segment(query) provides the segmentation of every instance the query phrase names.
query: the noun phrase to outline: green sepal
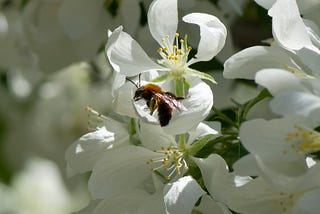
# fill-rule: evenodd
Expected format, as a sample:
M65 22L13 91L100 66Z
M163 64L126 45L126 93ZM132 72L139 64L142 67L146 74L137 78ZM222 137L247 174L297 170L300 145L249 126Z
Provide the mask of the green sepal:
M217 83L213 77L214 76L212 76L209 74L202 72L192 69L188 69L187 74L192 76L195 77L201 78L201 79L210 81L211 82L214 84L218 84Z
M185 78L183 77L177 77L179 78L174 78L173 82L174 80L175 95L178 97L183 97L184 99L185 95Z
M190 155L194 156L196 154L205 146L206 146L206 145L212 137L213 136L215 135L211 134L208 134L206 135L205 135L201 137L190 146L189 149Z
M137 145L141 145L141 143L138 137L137 138L136 126L135 119L134 118L130 118L129 123L129 128L128 126L129 132L129 136L130 142L134 145L139 146Z
M129 123L129 134L132 135L136 134L136 133L135 119L134 118L130 118Z
M159 82L163 81L168 78L169 74L169 72L166 72L166 73L156 77L157 78L153 78L152 80L149 81L152 82Z

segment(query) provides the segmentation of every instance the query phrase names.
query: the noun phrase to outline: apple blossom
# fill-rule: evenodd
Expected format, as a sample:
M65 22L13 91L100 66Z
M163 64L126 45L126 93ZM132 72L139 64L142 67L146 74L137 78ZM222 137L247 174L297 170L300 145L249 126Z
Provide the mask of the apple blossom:
M320 148L320 136L318 132L312 130L312 128L308 123L304 123L300 120L289 118L283 118L279 119L267 120L257 119L245 122L244 122L240 128L240 139L243 145L250 153L239 160L236 163L234 167L239 172L243 170L247 172L249 170L252 176L256 176L258 172L256 160L254 161L256 157L267 166L271 168L275 171L281 174L286 174L291 176L303 173L308 169L305 158L307 154L318 151ZM241 173L241 175L246 175L246 173Z
M199 13L195 13L189 14L183 17L183 21L188 23L197 24L200 28L200 40L196 56L188 61L188 57L190 49L187 43L187 36L183 39L179 39L179 34L176 32L178 23L177 5L177 1L157 0L150 5L148 13L148 22L150 31L153 37L160 46L158 52L162 58L156 62L152 61L135 40L128 34L122 31L122 26L109 33L109 39L106 48L106 54L110 63L113 67L117 74L115 78L115 89L120 89L121 95L128 94L122 98L119 96L114 97L116 102L115 109L121 108L128 99L132 99L128 93L133 92L123 90L122 84L124 84L125 76L131 77L143 73L159 71L160 75L148 81L163 81L170 77L169 81L160 84L168 85L162 88L163 91L175 92L175 96L187 98L181 101L186 107L187 111L183 111L171 120L167 129L172 134L177 134L185 132L193 128L208 115L213 103L211 91L206 85L192 77L202 78L214 82L214 79L209 75L189 68L190 65L200 61L207 61L213 58L223 47L226 36L226 30L223 24L215 17L207 14ZM141 118L153 123L157 121L156 117L149 115L146 111L140 110L145 108L134 103L135 110ZM117 113L133 116L136 114L131 110L127 109ZM160 12L166 9L166 15ZM118 101L123 99L123 103ZM189 90L186 95L186 89ZM173 86L169 85L173 82Z

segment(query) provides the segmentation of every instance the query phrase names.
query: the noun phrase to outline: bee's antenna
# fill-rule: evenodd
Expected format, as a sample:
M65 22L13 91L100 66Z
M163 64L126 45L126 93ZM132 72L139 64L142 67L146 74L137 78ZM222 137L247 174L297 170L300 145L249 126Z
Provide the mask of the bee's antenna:
M138 77L139 81L139 88L141 85L141 74L140 72Z
M130 82L134 85L137 87L135 88L139 88L139 86L133 81L127 77L126 76L126 80ZM140 84L139 83L139 85L140 85Z

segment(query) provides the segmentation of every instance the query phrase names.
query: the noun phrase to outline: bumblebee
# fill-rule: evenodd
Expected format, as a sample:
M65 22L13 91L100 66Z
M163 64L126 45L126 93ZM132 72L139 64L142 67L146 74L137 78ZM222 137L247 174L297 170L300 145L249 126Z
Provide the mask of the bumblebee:
M137 87L137 89L133 98L135 102L143 98L146 102L146 106L147 105L150 111L150 115L152 115L157 108L158 110L158 119L161 127L168 125L172 117L172 114L173 110L177 110L181 111L186 109L183 105L179 100L183 99L185 98L177 97L172 93L168 92L163 92L161 88L157 85L150 83L140 87Z

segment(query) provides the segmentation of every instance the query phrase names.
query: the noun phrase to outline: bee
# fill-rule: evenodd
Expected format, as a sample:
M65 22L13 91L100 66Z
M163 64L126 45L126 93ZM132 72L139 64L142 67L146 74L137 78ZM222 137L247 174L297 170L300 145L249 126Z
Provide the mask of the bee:
M133 81L127 78L127 80L128 80L134 84L137 88L134 95L133 100L136 101L143 99L146 101L146 104L150 111L150 115L153 115L154 111L158 109L158 119L161 127L168 125L172 117L172 114L173 110L179 110L177 111L187 110L179 100L185 99L181 97L176 97L173 93L169 92L166 92L162 91L161 87L157 85L151 83L141 86L136 85Z

